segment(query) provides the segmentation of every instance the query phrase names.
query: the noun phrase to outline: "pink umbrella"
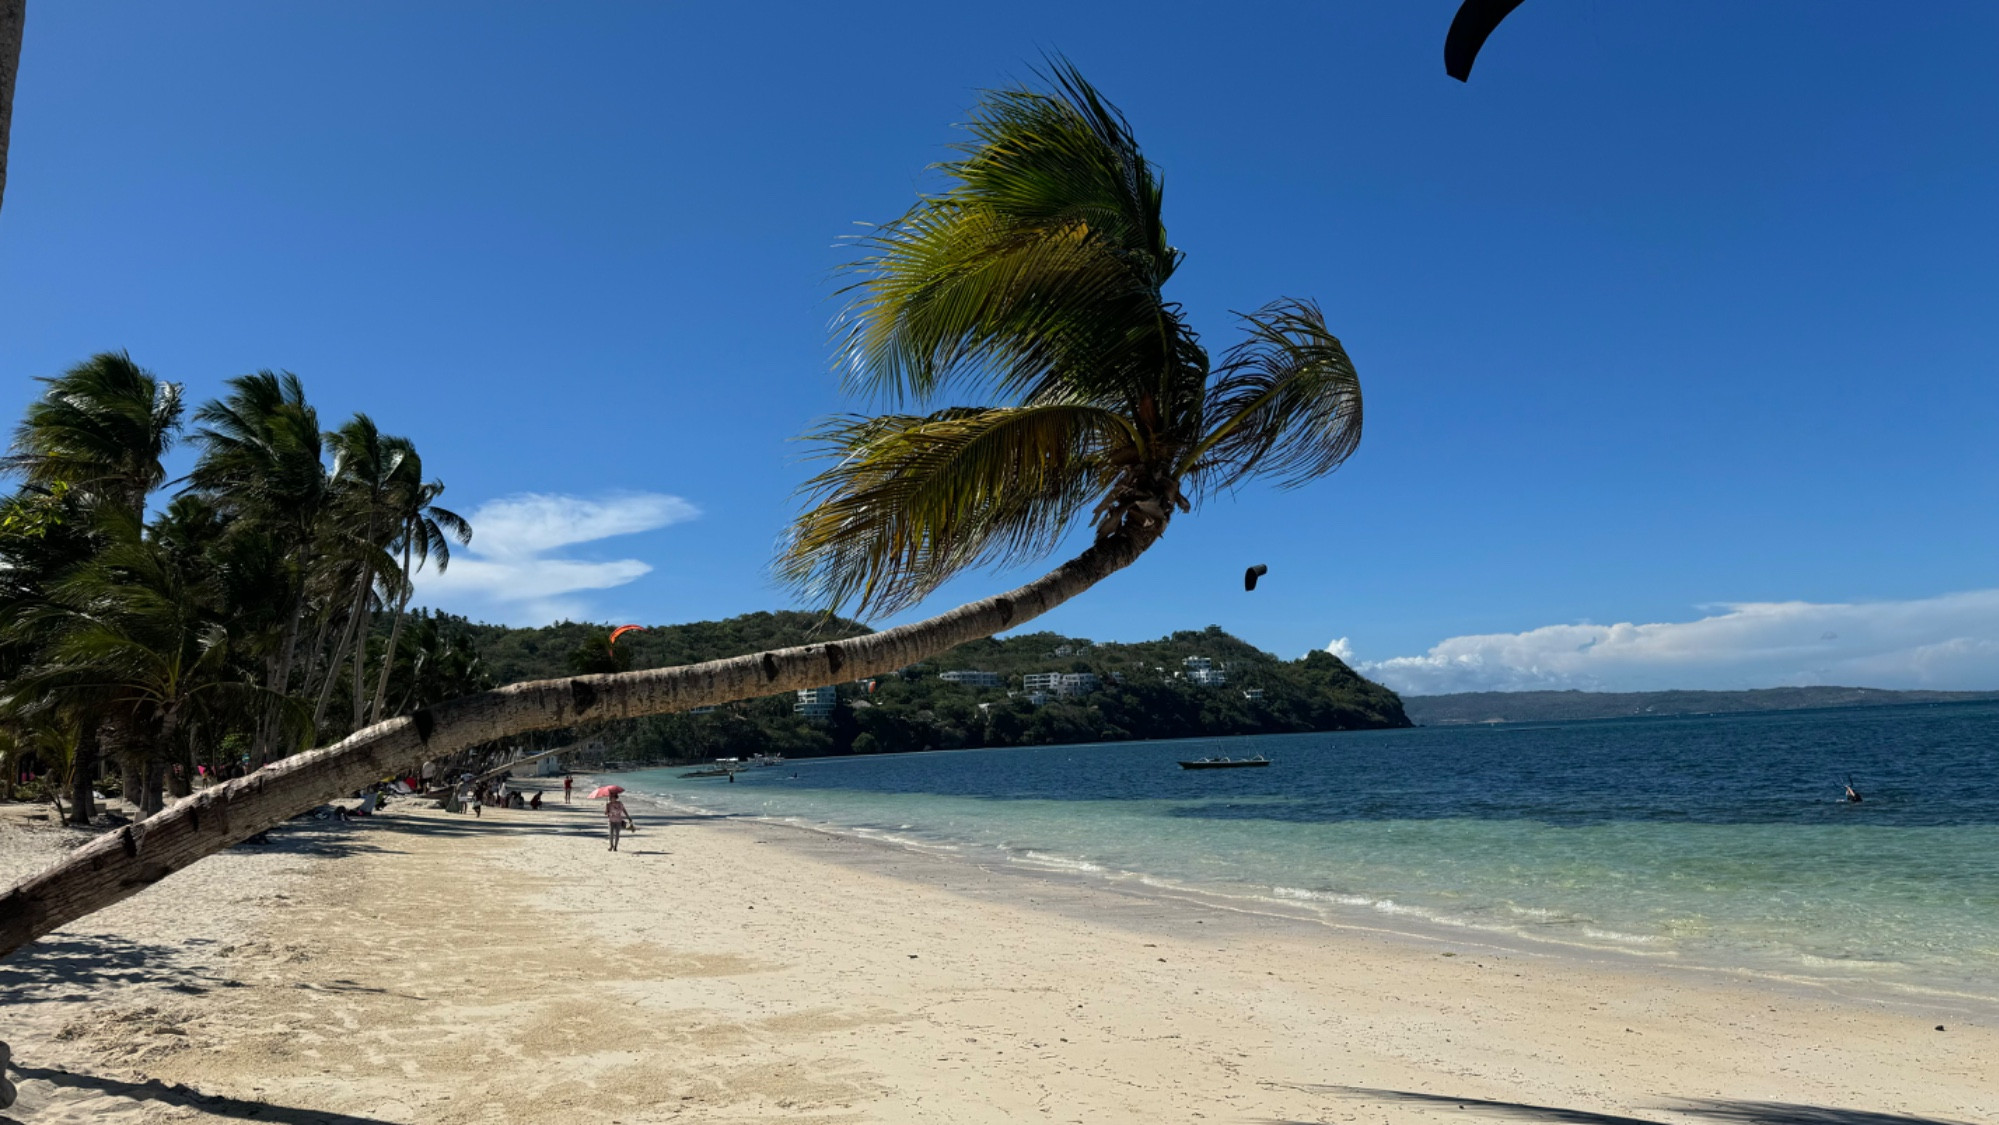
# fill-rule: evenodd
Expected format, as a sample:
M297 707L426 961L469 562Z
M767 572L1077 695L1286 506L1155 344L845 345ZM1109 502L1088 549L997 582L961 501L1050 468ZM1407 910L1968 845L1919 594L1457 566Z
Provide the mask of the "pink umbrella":
M607 785L598 788L590 794L590 799L599 799L615 797L625 791L623 787L614 785Z

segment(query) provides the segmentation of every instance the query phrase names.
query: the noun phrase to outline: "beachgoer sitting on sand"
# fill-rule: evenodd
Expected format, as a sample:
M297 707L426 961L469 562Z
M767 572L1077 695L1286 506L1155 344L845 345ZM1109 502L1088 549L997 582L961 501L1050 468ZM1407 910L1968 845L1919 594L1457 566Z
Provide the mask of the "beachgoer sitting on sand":
M529 802L529 808L536 810L540 810L542 803L542 794L538 791L536 791Z
M607 802L605 810L609 831L609 850L617 852L620 832L629 825L629 817L625 807L615 794Z

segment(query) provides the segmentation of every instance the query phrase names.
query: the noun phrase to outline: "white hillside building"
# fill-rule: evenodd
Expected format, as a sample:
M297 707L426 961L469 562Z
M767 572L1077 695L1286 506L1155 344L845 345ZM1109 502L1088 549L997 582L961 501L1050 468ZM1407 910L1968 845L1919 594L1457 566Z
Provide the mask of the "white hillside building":
M1097 690L1100 686L1100 679L1096 674L1085 672L1046 672L1026 674L1022 678L1022 685L1025 690L1063 696L1081 696Z
M997 688L1001 686L1001 678L998 673L976 670L954 670L940 673L939 678L945 681L969 687L980 688Z
M1201 686L1223 686L1227 683L1226 666L1217 669L1209 658L1198 656L1190 656L1183 661L1183 675L1188 681Z
M830 716L837 701L837 693L836 688L830 686L815 688L799 689L796 693L797 699L794 705L794 713L810 718L824 718Z

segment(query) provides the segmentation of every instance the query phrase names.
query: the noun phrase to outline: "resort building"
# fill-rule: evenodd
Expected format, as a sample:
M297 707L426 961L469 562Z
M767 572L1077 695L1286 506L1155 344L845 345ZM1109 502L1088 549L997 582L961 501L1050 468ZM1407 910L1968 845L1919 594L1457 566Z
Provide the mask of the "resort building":
M1245 700L1252 701L1261 701L1264 697L1264 689L1260 687L1249 688L1243 689L1241 694Z
M1097 690L1100 686L1100 679L1095 673L1075 673L1045 672L1022 675L1022 685L1024 689L1064 696L1081 696Z
M945 681L969 687L980 688L1000 688L1002 679L998 673L975 670L953 670L940 673L939 678Z
M815 688L799 689L796 693L797 699L794 705L794 713L810 718L824 718L830 716L837 701L837 693L836 688L830 686Z
M1226 666L1217 669L1209 658L1198 656L1190 656L1183 661L1183 675L1191 682L1201 686L1222 686L1226 684Z

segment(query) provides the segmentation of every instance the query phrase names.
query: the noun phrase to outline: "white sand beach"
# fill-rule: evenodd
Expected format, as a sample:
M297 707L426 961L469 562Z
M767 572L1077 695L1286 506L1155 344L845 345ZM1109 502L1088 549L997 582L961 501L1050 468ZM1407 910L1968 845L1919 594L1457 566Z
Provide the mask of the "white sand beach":
M19 1122L610 1122L1388 1122L1492 1119L1848 1125L1999 1121L1999 1029L1988 1016L1937 1013L1742 980L1431 941L1244 913L1100 884L1004 871L771 824L647 815L620 854L607 851L594 804L562 805L536 812L489 810L480 820L400 805L355 825L302 822L207 862L0 962L0 1036L14 1045ZM0 836L0 876L14 878L62 847L66 833L14 817Z

